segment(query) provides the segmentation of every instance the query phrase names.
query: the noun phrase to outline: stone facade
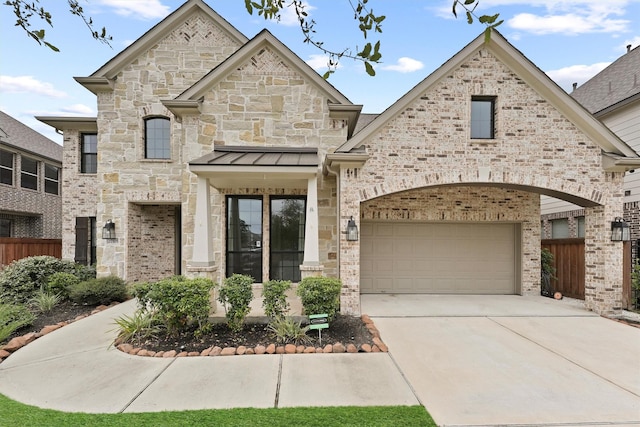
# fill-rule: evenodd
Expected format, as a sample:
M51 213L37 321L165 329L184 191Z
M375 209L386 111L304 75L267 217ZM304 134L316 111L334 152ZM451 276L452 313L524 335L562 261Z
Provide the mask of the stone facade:
M608 239L611 217L620 216L622 172L605 172L599 139L575 124L574 104L565 105L540 82L547 77L525 60L507 65L509 58L522 55L514 49L506 54L480 43L453 66L445 64L441 77L426 79L354 137L351 133L358 109L265 30L250 41L232 36L227 23L206 12L201 1L191 0L125 51L136 53L115 58L84 83L97 94L98 171L94 176L78 174L81 129L65 129L65 188L72 188L65 198L65 257L73 256L73 217L96 216L98 227L112 219L116 225L116 240L98 239L98 274L114 274L131 281L153 280L177 273L223 280L225 275L227 196L256 196L262 200L262 280L269 279L269 202L272 197L307 195L305 257L312 253L303 273L339 276L342 281L341 311L352 315L360 312L360 242L347 240L343 230L351 216L358 224L363 220L484 223L499 222L516 224L519 246L516 263L519 293L537 293L540 288L540 194L566 194L584 204L588 308L603 314L619 309L621 275L614 271L621 262L621 246ZM251 165L264 179L247 178L252 172L237 169L221 171L205 159L220 146L249 147L267 154L274 146L317 149L318 162L311 170L271 173ZM144 118L167 117L171 124L171 154L169 159L151 160L144 158ZM495 139L470 139L471 97L494 97Z

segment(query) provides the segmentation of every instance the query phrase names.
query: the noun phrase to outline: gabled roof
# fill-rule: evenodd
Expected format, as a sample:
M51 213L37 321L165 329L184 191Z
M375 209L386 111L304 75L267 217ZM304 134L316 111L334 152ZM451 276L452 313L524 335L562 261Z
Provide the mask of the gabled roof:
M497 31L493 30L489 43L485 43L484 32L425 79L414 87L352 138L336 150L336 152L349 152L361 145L364 141L382 128L385 124L403 111L426 91L465 62L480 49L485 48L562 113L583 132L600 145L604 152L636 158L639 156L632 149L578 103L512 45Z
M611 107L621 106L633 98L640 98L640 46L629 51L571 93L571 96L579 102L589 111L594 115L598 115Z
M53 160L57 162L62 162L63 147L55 142L34 130L0 110L0 143L15 147L20 150L32 153L45 158Z
M240 32L212 9L202 0L189 0L122 51L88 77L74 77L78 82L94 92L111 88L113 78L126 66L165 37L178 26L182 24L191 14L198 12L204 13L214 20L227 35L241 45L249 40Z
M352 133L362 106L353 104L341 93L266 29L264 29L224 61L189 88L173 100L167 100L162 103L178 116L190 110L196 110L202 97L216 84L245 63L255 54L266 47L270 48L284 61L302 76L314 83L317 88L323 92L328 99L329 108L334 118L344 118L348 120L350 132Z

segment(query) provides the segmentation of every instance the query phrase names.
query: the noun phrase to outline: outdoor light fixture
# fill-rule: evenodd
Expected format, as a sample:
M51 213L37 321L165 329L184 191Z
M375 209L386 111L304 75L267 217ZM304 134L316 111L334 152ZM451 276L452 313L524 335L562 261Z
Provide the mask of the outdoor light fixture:
M116 239L115 224L110 218L105 224L102 230L102 238L104 239L111 240Z
M629 224L619 217L616 217L611 224L611 241L630 241L630 231Z
M350 217L350 218L347 224L347 228L345 232L347 241L357 241L358 239L358 229L353 217Z

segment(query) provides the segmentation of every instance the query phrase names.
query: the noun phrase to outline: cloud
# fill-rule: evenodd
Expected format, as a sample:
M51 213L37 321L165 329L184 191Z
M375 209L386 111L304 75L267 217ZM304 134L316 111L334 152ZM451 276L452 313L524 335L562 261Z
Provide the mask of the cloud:
M422 62L408 57L400 57L395 65L391 65L381 66L380 69L385 70L392 71L396 71L402 73L408 73L416 71L421 69L425 66Z
M37 80L32 76L14 76L0 75L0 92L11 93L30 93L55 98L64 98L68 96L65 92L57 90L49 83Z
M278 22L283 25L288 26L299 26L299 21L294 5L283 7L280 11L280 18ZM306 18L310 21L310 12L317 8L307 3L303 2L304 10L308 15Z
M537 34L563 34L572 35L586 33L613 33L628 32L631 21L623 17L628 13L627 8L630 4L638 0L610 0L606 1L598 0L481 0L475 11L476 15L500 13L501 19L505 19L505 25L517 30ZM437 16L444 18L452 18L451 8L452 0L441 0L435 12ZM458 13L463 20L464 10L458 6Z
M163 5L161 0L99 0L97 3L113 9L116 14L129 17L129 16L145 20L160 19L166 17L170 12L170 7L166 5Z
M83 104L72 104L55 110L33 109L24 112L24 114L28 114L30 116L69 116L73 117L78 116L96 116L96 111L92 108Z
M316 71L328 69L329 60L329 56L320 54L309 55L309 59L305 61L306 63ZM342 66L339 62L335 68L342 68Z
M572 83L578 83L579 86L597 74L609 65L610 65L610 62L600 62L590 65L574 65L555 70L546 71L546 74L567 92L572 92Z

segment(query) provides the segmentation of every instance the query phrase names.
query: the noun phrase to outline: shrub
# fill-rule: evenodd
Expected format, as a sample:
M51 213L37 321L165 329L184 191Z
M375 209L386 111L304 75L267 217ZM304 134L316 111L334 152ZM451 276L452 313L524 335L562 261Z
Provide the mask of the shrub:
M312 340L306 334L309 329L309 326L301 326L301 322L297 322L291 317L286 317L277 317L268 324L267 328L271 333L278 343L283 344L291 343L297 345L308 344Z
M75 264L75 271L72 273L81 281L85 281L96 278L96 269L95 265L89 265Z
M122 279L116 276L106 276L85 281L72 285L68 288L69 292L69 299L77 304L90 305L106 305L116 301L121 302L128 299L128 294L126 284Z
M291 287L291 281L271 280L264 283L262 292L264 313L271 319L276 319L285 316L289 309L289 304L287 300L286 293Z
M61 301L61 297L57 294L49 292L44 289L40 289L29 301L30 305L38 311L45 314L51 312L56 305Z
M123 342L140 344L145 340L149 338L156 338L162 329L160 320L156 314L145 310L136 310L132 316L123 315L115 320L118 332L116 340L122 340Z
M231 330L235 332L241 331L246 317L250 311L250 303L253 298L252 283L253 285L253 277L245 275L235 274L224 280L224 284L220 288L218 300L225 306L227 323Z
M327 314L330 320L334 318L340 307L340 293L342 285L339 279L324 277L308 277L301 280L297 290L297 294L300 298L306 315L319 314Z
M36 293L41 288L47 286L48 277L57 272L62 272L73 273L75 270L75 263L68 261L64 261L51 256L33 256L14 261L0 272L0 301L11 303L27 303Z
M74 274L62 272L58 272L51 275L48 280L46 290L50 293L59 295L61 299L68 299L69 294L68 290L70 286L75 285L83 280L80 279Z
M198 323L198 334L202 333L209 327L208 318L210 310L210 291L215 285L211 280L203 278L188 279L182 276L173 277L150 283L141 283L134 286L133 294L138 300L139 309L157 315L159 320L165 326L170 334L174 334L181 330L185 327L194 323Z
M23 305L19 304L0 304L0 343L4 341L15 331L23 327L31 324L36 317Z

